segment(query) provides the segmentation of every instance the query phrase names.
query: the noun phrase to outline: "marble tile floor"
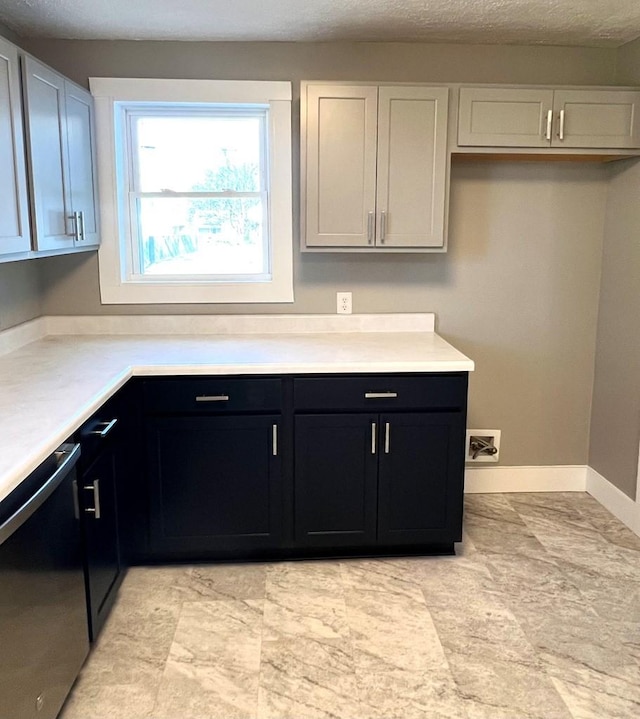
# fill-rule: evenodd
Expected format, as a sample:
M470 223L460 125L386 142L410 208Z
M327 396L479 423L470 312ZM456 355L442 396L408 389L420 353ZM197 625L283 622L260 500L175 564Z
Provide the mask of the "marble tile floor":
M456 557L379 559L131 568L124 582L117 603L61 714L61 719L628 719L640 717L640 540L585 493L469 495L465 501L465 538Z

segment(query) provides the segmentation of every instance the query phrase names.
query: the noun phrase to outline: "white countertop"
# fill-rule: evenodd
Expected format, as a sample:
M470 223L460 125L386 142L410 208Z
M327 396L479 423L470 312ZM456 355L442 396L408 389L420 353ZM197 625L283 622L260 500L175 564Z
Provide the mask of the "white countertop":
M65 440L132 376L244 374L361 373L473 371L474 363L433 332L379 332L357 331L277 334L173 335L66 335L48 336L20 347L0 357L0 501Z

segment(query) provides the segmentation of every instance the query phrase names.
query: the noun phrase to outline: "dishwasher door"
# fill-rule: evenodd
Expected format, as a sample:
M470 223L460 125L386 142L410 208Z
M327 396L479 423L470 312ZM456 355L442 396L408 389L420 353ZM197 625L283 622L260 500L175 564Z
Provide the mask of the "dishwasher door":
M75 467L79 454L79 445L64 445L0 504L0 719L55 719L88 653L89 646L83 569L75 481Z

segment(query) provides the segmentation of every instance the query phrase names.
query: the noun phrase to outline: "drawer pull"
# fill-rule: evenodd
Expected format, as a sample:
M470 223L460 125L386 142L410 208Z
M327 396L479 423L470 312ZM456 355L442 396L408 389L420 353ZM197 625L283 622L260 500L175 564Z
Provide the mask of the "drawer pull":
M88 434L97 435L101 437L99 438L104 438L108 435L118 422L117 418L115 418L110 421L106 422L101 422L105 426L100 430L93 430Z
M396 392L366 392L364 395L365 399L383 399L398 398L398 393Z
M196 402L225 402L229 400L229 396L224 394L219 395L200 395L195 398Z

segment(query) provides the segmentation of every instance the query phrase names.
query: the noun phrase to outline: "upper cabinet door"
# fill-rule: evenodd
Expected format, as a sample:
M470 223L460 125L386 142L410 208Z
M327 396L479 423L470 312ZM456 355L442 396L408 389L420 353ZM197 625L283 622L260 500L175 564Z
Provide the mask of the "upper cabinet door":
M76 245L99 245L98 208L97 179L95 171L96 163L95 131L93 109L93 98L89 92L65 80L66 123L69 167L68 173L70 204L72 211L77 214L79 225L76 235Z
M310 247L361 247L374 244L376 184L376 136L377 88L366 86L336 86L308 85L306 89L306 245Z
M392 87L380 86L379 91L378 132L376 245L394 247L442 247L444 240L445 196L447 161L447 122L448 88Z
M640 92L635 91L615 90L602 91L594 90L556 90L554 96L555 125L552 145L556 147L583 148L610 148L619 149L640 147Z
M35 250L54 250L74 247L75 228L71 216L70 199L68 191L68 163L65 127L65 79L26 55L23 59L23 73L25 88L27 137L31 174L31 192L33 207Z
M30 236L22 120L19 79L18 51L14 45L0 38L0 225L0 255L30 251Z
M475 87L460 88L459 120L458 127L458 146L533 147L549 147L552 133L551 123L554 94L552 90L538 89L511 89Z

